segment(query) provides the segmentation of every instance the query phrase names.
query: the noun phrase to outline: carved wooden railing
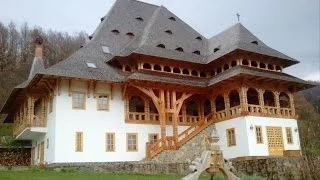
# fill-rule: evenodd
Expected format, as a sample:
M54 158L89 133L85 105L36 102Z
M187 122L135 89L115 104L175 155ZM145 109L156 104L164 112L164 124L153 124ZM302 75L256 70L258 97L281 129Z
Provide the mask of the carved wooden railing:
M230 116L235 116L241 113L241 106L240 105L236 106L231 108L230 107L228 111Z
M278 114L278 110L277 107L271 106L265 106L265 112L269 115L277 115Z
M159 114L155 113L151 113L137 112L129 112L128 115L128 120L129 122L138 123L154 123L159 124Z
M294 115L292 109L290 108L280 108L280 114L283 116L290 117Z
M200 120L199 116L192 116L188 115L184 116L183 115L179 115L178 117L179 125L190 125L194 124L194 123L199 121Z
M147 142L146 149L146 155L147 159L151 159L152 158L164 150L174 150L179 148L184 144L194 137L196 135L207 127L214 122L214 118L213 113L211 113L207 115L203 121L199 121L195 123L178 135L177 140L175 137L171 136L167 136L163 138L161 138L152 144L148 143Z
M258 114L262 113L262 109L260 105L256 105L248 104L248 112L254 114Z
M24 119L20 124L14 124L13 129L13 135L16 136L20 134L23 130L29 127L46 127L46 122L44 118L39 117L35 115L32 115L31 120L30 122L28 119Z
M215 118L219 120L225 119L227 116L227 111L226 110L222 110L215 113Z

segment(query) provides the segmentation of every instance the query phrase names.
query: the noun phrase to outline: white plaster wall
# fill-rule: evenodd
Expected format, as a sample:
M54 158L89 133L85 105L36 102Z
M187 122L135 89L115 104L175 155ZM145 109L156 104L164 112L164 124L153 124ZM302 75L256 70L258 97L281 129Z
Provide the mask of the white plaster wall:
M219 122L215 124L218 133L220 137L220 142L219 140L220 147L223 152L224 157L228 159L231 158L243 156L249 156L248 137L247 129L247 125L245 117L240 117L232 119L225 121ZM231 128L235 128L236 146L232 146L228 147L227 142L226 134L226 130Z
M266 117L248 116L244 116L217 123L216 124L216 128L220 136L220 140L219 143L224 154L225 158L231 158L247 156L269 156L268 142L266 128L269 126L281 127L282 129L284 146L284 150L300 150L300 146L299 133L294 131L297 127L297 120L293 119L276 118ZM236 146L227 147L226 130L230 128L235 128L236 142ZM256 137L255 126L262 126L263 144L257 144ZM287 127L291 127L292 131L293 140L293 144L288 144L285 129ZM252 130L250 129L251 125L254 126Z
M113 93L113 99L109 101L110 105L110 111L96 111L97 99L92 97L86 99L86 110L72 110L72 98L68 94L68 85L67 81L62 81L61 95L56 96L55 128L54 155L50 156L54 158L54 159L48 163L58 162L102 162L129 161L137 161L145 158L145 147L148 140L148 133L160 133L160 125L129 124L125 123L124 116L124 102L121 97L121 86L117 85L114 85L112 95ZM126 152L126 133L138 133L138 152ZM105 132L115 132L116 148L115 152L105 152ZM75 132L79 131L83 133L83 152L75 152ZM73 90L84 92L88 91L86 83L79 83L72 81ZM102 90L98 90L111 95L109 86L104 86ZM186 125L178 128L179 133L186 129ZM172 128L168 126L167 131L168 135L172 134Z
M246 118L248 133L249 147L250 155L253 156L268 156L269 154L268 145L267 134L267 130L266 130L268 126L281 127L282 127L283 140L284 146L284 150L300 150L300 143L298 130L296 133L295 130L297 127L298 129L297 120L293 119L277 118L265 117L247 116ZM251 125L254 127L256 126L260 126L262 127L263 139L263 144L257 144L256 141L256 136L255 127L253 130L249 130ZM292 131L293 140L293 144L288 144L287 141L286 131L285 128L287 127L291 127Z

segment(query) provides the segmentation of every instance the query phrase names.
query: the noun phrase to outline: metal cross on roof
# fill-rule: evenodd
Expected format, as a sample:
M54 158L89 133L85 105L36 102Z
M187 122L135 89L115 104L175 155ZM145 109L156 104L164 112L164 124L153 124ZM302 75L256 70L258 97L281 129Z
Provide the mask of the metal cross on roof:
M235 14L237 15L238 23L240 20L240 14L239 13Z

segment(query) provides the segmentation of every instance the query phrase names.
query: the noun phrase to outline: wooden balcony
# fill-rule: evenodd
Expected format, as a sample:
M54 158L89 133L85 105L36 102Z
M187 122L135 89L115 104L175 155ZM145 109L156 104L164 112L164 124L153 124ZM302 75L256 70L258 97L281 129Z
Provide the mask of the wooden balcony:
M14 124L13 127L13 135L17 138L15 139L24 140L30 140L35 138L39 135L47 132L46 125L46 120L43 118L38 117L34 115L33 114L30 120L26 119L25 119L18 124Z

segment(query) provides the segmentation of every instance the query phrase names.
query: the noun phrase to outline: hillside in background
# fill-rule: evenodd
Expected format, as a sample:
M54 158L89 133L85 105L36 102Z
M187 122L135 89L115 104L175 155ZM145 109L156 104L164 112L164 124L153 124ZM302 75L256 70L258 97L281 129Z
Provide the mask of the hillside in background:
M25 23L19 30L14 23L10 23L8 27L4 26L0 21L0 108L4 104L7 97L15 86L26 80L32 63L34 47L34 40L40 34L44 40L44 58L48 67L66 58L79 49L81 45L85 44L87 35L83 32L75 35L70 35L65 33L50 31L45 32L40 28L34 28L30 29ZM299 115L299 131L303 153L306 155L320 155L320 82L318 86L301 92L295 93L295 102L297 114ZM0 136L11 135L12 132L11 125L3 124L3 117L0 116Z

